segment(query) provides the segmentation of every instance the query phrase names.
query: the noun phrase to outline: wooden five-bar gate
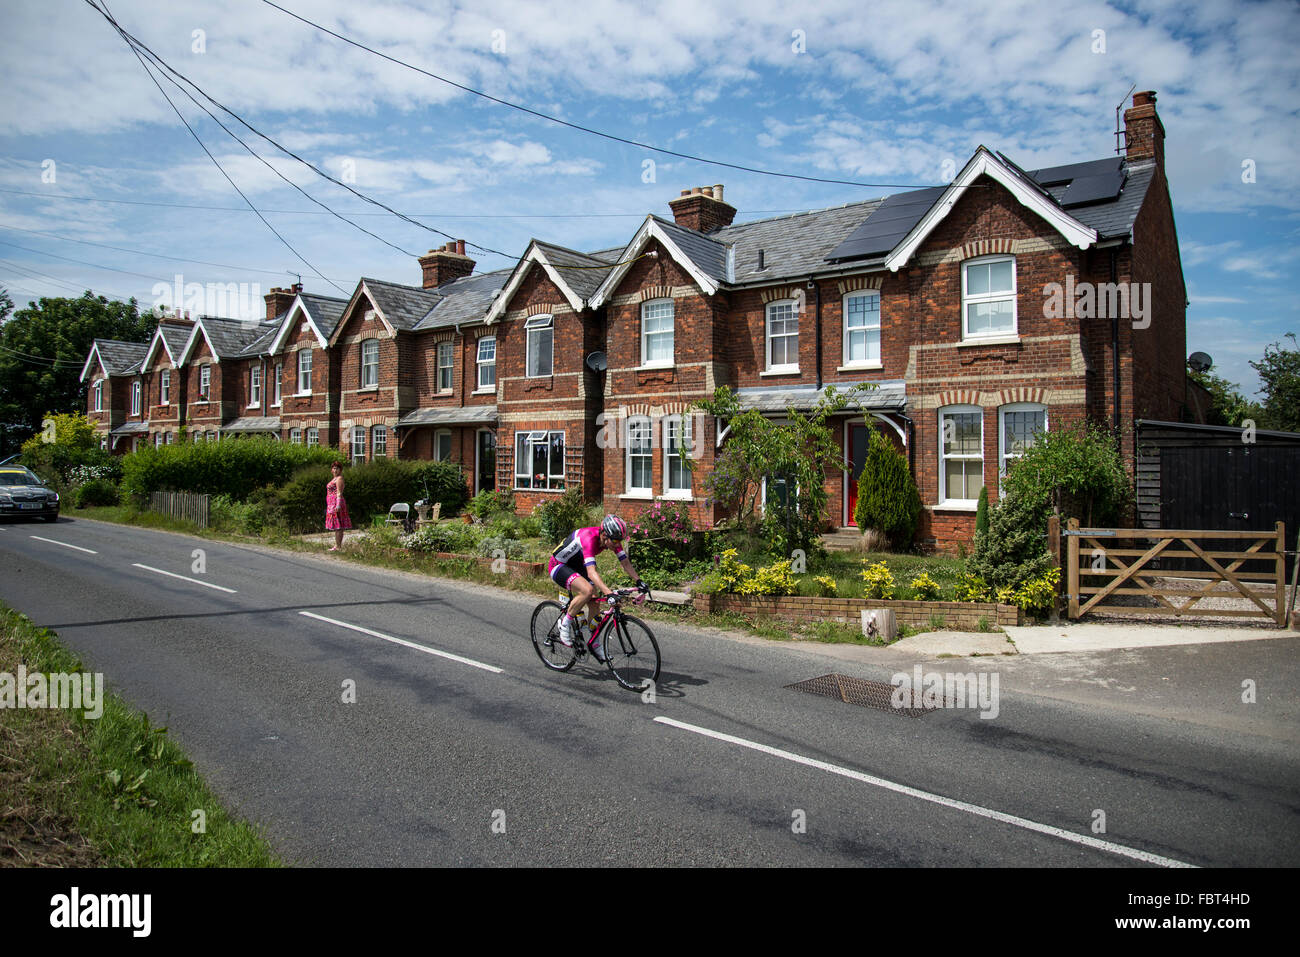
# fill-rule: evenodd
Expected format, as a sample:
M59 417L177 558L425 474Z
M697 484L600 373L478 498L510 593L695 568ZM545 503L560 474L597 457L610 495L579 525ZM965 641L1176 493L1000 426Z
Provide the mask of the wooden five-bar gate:
M1067 547L1065 584L1069 618L1074 619L1093 610L1110 614L1158 617L1179 616L1265 617L1280 627L1286 627L1285 524L1278 521L1273 531L1253 531L1081 528L1074 518L1065 532ZM1245 608L1200 608L1203 599L1240 598L1254 606ZM1152 567L1157 559L1195 559L1194 567L1173 569ZM1112 596L1144 596L1154 601L1154 607L1116 603ZM1231 590L1215 588L1221 583L1232 585Z

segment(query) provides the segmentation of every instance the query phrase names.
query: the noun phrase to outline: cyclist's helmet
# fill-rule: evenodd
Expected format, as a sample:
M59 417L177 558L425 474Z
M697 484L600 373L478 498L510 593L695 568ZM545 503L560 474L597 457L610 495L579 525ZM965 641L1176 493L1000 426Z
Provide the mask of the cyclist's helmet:
M606 515L601 524L601 530L608 538L614 541L619 541L624 540L627 536L627 523L618 517L613 515Z

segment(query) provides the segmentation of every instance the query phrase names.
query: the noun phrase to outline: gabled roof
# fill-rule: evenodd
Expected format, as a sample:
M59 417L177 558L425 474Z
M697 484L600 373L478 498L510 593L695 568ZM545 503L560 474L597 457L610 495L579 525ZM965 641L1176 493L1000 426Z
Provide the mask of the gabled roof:
M539 265L561 292L575 312L581 311L611 269L611 263L602 258L538 240L534 238L530 242L526 252L511 272L502 292L492 304L485 318L488 323L494 322L506 309L508 303L530 272L534 264Z
M620 255L618 263L613 267L589 301L589 306L594 309L604 304L651 240L656 240L708 295L714 294L722 283L731 280L731 259L728 246L714 238L677 225L654 215L649 215Z
M415 325L414 331L451 327L458 324L491 321L490 309L497 302L503 302L506 297L502 291L512 271L503 269L474 276L462 277L438 287L440 298L430 311Z
M349 301L342 298L303 293L299 293L279 324L278 330L268 348L269 352L275 353L282 349L301 315L315 334L321 348L325 348L342 317Z
M189 324L177 325L169 323L164 320L156 328L140 368L148 369L160 344L163 348L174 366L180 366L184 360L186 346L194 327Z
M250 347L262 342L279 327L278 321L245 321L213 316L200 316L183 349L182 362L188 362L201 335L206 342L215 362L219 364L222 359L232 359L245 357Z
M709 235L711 239L728 244L732 250L734 283L764 282L805 276L826 268L827 255L856 227L873 215L884 200L874 199L831 208L800 213L725 227ZM758 250L764 251L765 269L758 270Z
M91 372L92 366L96 361L106 376L127 375L138 372L149 348L149 344L103 339L95 339L82 370L80 381L84 381Z
M403 285L367 278L362 278L361 283L381 318L392 331L409 331L435 307L442 294L438 291Z

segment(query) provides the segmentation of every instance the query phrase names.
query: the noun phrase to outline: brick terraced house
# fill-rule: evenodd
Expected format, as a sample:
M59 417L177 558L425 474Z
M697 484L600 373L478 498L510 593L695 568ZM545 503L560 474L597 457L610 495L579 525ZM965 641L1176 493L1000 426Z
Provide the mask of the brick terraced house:
M833 425L845 467L827 476L828 526L851 526L869 428L880 429L909 459L925 505L918 541L944 550L971 539L980 488L996 496L1005 467L1043 430L1090 419L1116 429L1132 469L1137 419L1195 420L1187 400L1184 286L1154 93L1144 92L1125 113L1125 146L1119 155L1033 171L981 146L949 184L826 209L739 224L719 185L685 190L669 203L672 219L649 214L624 248L584 253L535 238L512 269L475 275L463 239L421 257L420 287L362 279L349 301L272 289L265 324L199 319L178 363L158 334L138 374L153 389L147 431L169 429L188 415L208 433L200 374L215 388L217 364L228 374L208 405L221 407L219 433L266 431L290 441L304 441L308 432L356 462L383 456L456 461L472 489L512 488L524 513L570 487L628 517L658 498L684 501L702 523L722 519L701 484L726 441L726 425L691 410L721 384L734 387L742 405L775 417L812 408L828 387L871 386ZM83 375L114 410L130 344L96 344ZM159 405L157 377L187 367L184 384ZM134 417L99 411L98 420L116 436ZM781 476L769 476L763 494L780 494Z

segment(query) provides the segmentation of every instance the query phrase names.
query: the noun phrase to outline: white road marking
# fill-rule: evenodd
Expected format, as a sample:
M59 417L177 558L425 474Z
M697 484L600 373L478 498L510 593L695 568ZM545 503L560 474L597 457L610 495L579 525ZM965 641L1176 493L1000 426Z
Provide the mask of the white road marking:
M31 535L30 538L42 541L81 551L93 555L98 553L96 551L67 543L42 537L41 536Z
M301 615L375 637L425 653L455 661L497 674L503 673L503 669L460 656L345 622L337 620L306 611L299 611Z
M183 580L195 584L228 593L237 593L237 590L203 581L190 577L149 566L137 563L133 563L133 567L144 569L163 575Z
M842 776L904 795L994 820L1099 850L1170 868L1191 868L1195 865L1080 834L1012 815L935 794L818 760L701 727L658 716L653 721L722 741Z

